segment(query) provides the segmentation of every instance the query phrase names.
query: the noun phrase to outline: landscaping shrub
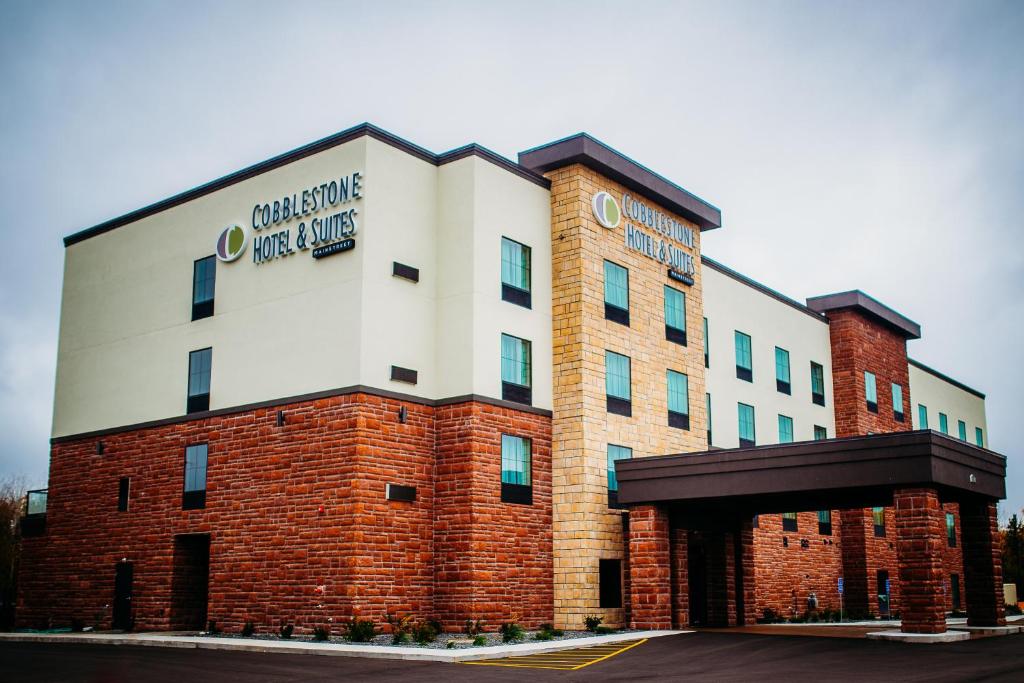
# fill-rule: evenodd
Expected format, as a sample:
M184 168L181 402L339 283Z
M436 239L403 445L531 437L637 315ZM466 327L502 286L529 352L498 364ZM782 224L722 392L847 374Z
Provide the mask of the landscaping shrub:
M499 631L502 637L502 641L506 643L512 642L520 640L524 637L525 633L524 629L517 623L513 621L511 622L503 623L500 627Z
M477 620L467 619L463 630L466 635L476 637L484 631L485 622L482 620Z
M603 617L595 615L591 615L584 618L584 624L587 631L595 632L603 621Z
M318 626L313 629L313 637L314 641L323 642L329 640L330 633L328 628L323 626Z
M413 625L413 619L412 615L401 616L400 614L392 615L388 613L385 618L387 623L391 626L393 637L393 644L400 644L408 642L410 633Z
M616 629L606 626L602 626L598 625L593 631L597 634L602 635L614 633Z
M473 640L473 646L483 646L487 644L487 638L483 635L476 635Z
M439 632L436 627L437 622L431 620L416 623L412 630L412 637L419 645L428 644L435 641Z
M207 633L211 635L216 635L220 633L220 630L215 620L210 620L208 623Z
M291 624L284 624L279 628L279 632L280 638L285 639L290 639L292 636L295 627Z
M540 630L534 634L534 640L541 641L549 641L553 639L553 636L551 632L546 630Z
M83 620L76 618L71 618L71 632L83 632L85 625Z
M374 623L370 620L361 620L354 616L347 620L341 622L341 626L345 636L350 642L369 642L376 634L376 629Z
M254 625L252 621L246 621L241 631L241 635L244 637L250 637L254 634L255 630Z

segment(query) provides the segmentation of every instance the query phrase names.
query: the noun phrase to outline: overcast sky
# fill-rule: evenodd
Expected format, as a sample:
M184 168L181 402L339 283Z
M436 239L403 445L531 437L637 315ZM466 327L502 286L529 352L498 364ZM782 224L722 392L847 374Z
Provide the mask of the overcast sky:
M1009 457L1008 498L1002 513L1024 507L1024 468L1019 466L1024 312L1024 2L719 2L515 2L486 9L481 3L7 2L0 6L0 474L19 474L40 487L46 483L63 254L60 237L366 120L437 152L475 141L513 159L518 151L584 130L723 209L724 228L705 234L704 253L796 299L858 287L923 325L923 339L909 343L911 356L986 393L990 446Z

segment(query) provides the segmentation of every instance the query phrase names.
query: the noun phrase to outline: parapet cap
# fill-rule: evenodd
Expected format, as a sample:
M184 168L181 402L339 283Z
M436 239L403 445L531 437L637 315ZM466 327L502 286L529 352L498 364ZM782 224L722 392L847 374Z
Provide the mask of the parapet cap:
M906 339L919 339L921 335L920 325L859 290L848 291L808 298L806 302L808 308L826 315L831 311L843 309L854 309L882 323L902 336Z
M697 224L702 231L721 227L721 212L718 208L584 132L566 138L521 152L518 156L519 165L536 173L542 173L576 163L582 164L643 195L651 200Z

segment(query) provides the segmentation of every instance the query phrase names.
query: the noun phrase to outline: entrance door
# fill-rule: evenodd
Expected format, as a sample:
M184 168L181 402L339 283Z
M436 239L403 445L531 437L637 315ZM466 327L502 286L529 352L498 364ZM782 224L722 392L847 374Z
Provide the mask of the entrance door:
M888 616L890 612L890 596L889 575L887 570L878 570L876 574L876 582L877 586L876 590L878 603L878 608L880 616Z
M703 536L698 532L690 532L688 542L688 577L690 626L707 625L708 619L707 566L706 549Z
M129 562L120 562L116 565L115 574L115 594L112 613L112 625L114 629L130 630L132 625L131 606L133 583L133 565Z
M210 552L210 536L206 534L177 535L174 540L174 547L170 620L172 629L181 630L199 630L206 627L208 615L208 595Z

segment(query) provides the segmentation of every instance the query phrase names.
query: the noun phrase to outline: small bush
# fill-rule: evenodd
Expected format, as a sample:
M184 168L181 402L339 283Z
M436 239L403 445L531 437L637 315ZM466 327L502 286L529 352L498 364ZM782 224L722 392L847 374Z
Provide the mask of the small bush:
M354 616L349 619L342 622L341 627L344 632L345 637L351 642L369 642L376 634L376 629L374 623L370 620L361 620Z
M548 632L554 637L557 638L563 637L565 632L561 629L553 629Z
M466 635L476 637L484 631L485 622L482 620L477 620L467 619L463 630Z
M71 632L83 632L85 625L83 620L76 618L71 618Z
M455 647L455 641L453 640L449 640L446 644L446 648L449 649L454 649Z
M525 632L519 624L515 622L509 622L501 624L499 631L502 637L502 641L506 643L517 641L523 639Z
M777 623L782 620L777 611L772 608L765 608L762 613L762 617L758 619L758 623L768 624Z
M322 626L316 626L313 631L313 637L314 641L323 642L329 640L330 633L329 628Z
M483 646L487 644L487 638L483 635L476 635L473 640L473 646Z
M241 635L244 637L251 637L255 633L255 629L254 625L252 621L246 621L243 626L241 630Z
M542 630L537 632L534 636L534 640L541 641L549 641L553 639L553 635L550 631Z
M216 635L221 632L215 620L210 620L208 623L207 633L211 635Z
M408 642L409 638L409 634L412 628L413 620L412 615L401 616L400 614L392 615L388 613L385 618L387 623L391 626L393 637L392 643L396 645Z
M418 622L412 629L412 638L419 644L424 645L435 641L438 635L438 631L435 626L436 622L432 622L432 620Z
M284 624L279 628L279 632L280 638L285 639L290 639L292 636L295 627L291 624Z
M595 632L603 621L603 617L595 615L591 615L584 618L584 624L587 631Z
M603 635L614 633L616 629L606 626L602 626L598 625L594 631L596 634Z

